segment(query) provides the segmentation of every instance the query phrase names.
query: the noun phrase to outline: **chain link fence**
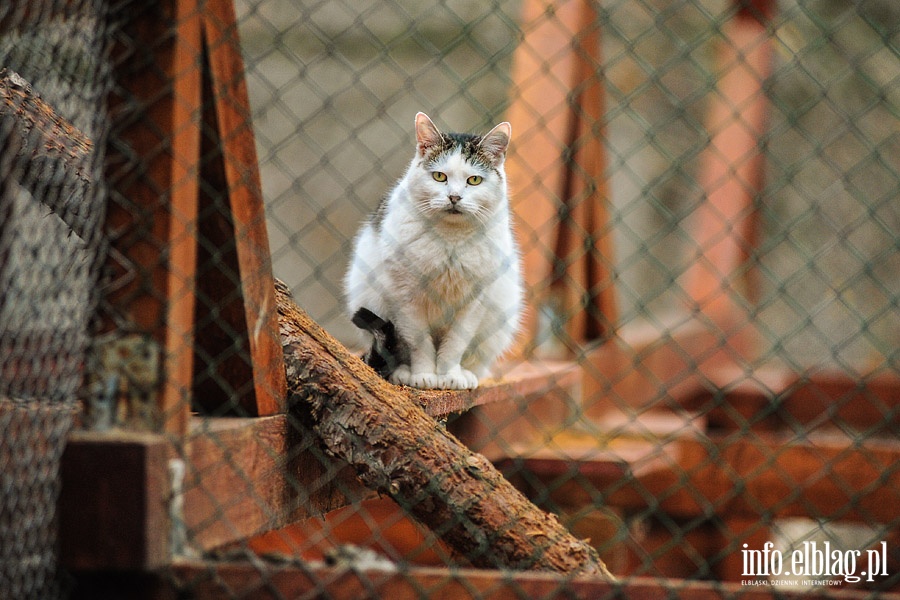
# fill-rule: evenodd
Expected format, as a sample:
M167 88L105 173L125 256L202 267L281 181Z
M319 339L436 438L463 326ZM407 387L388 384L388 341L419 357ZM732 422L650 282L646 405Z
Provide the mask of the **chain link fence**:
M900 592L898 400L900 396L900 10L892 0L847 3L824 0L439 1L168 0L158 3L49 1L1 6L0 303L0 596L9 598L126 597L137 581L150 597L269 598L432 597L529 598L712 594L750 598L805 591L881 598ZM504 163L524 285L521 335L486 380L469 392L416 391L379 382L343 352L366 352L346 306L345 278L357 233L418 155L415 116L426 111L440 130L483 134L505 120L513 129ZM545 566L560 542L553 522L574 535L571 556L594 552L616 579L516 572ZM315 324L306 324L271 287L280 278ZM435 304L450 303L423 269L417 294ZM479 522L472 511L502 503L505 522ZM505 545L520 530L527 532L507 555ZM467 485L471 502L452 499Z

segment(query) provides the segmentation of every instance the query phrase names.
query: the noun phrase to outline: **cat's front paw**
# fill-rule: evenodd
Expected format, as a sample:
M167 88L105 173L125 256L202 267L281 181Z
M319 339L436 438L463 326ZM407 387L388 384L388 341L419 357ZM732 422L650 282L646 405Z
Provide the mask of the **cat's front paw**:
M411 373L409 365L400 365L389 375L389 381L397 385L410 385Z
M438 388L443 389L460 390L477 388L479 380L477 376L472 372L466 369L460 368L453 369L449 372L438 376Z
M391 374L390 379L392 383L414 387L422 389L431 389L438 388L438 376L434 373L427 372L413 373L408 365L401 365Z

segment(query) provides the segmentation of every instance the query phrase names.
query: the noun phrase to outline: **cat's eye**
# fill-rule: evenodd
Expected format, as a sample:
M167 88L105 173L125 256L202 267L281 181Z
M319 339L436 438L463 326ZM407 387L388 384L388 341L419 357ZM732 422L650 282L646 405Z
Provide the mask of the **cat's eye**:
M432 176L435 181L440 182L446 182L447 180L447 176L445 173L436 171L432 172Z
M473 175L469 177L468 176L467 182L469 185L476 186L483 182L483 177L478 175Z

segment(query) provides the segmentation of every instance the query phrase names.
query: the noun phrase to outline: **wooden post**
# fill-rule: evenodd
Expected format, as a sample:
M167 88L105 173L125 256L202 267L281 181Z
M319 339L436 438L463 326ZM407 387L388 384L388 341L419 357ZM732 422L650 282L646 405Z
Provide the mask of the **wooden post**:
M124 35L135 43L114 52L116 81L123 94L110 102L115 120L107 175L112 188L106 225L111 247L108 264L113 276L102 309L114 345L129 337L144 340L143 352L161 354L162 372L142 393L147 406L135 411L145 416L130 422L133 428L166 431L184 436L192 404L214 414L270 415L282 411L285 387L274 305L273 282L260 182L234 11L231 0L168 0L159 7L125 19ZM130 48L150 48L135 54Z
M198 186L199 128L201 92L201 48L199 8L196 0L165 0L159 3L128 6L139 13L125 17L120 37L130 42L114 47L113 59L117 93L109 101L113 124L107 155L106 177L110 195L105 231L109 241L107 269L111 274L100 309L105 329L116 343L128 336L140 338L155 346L162 356L162 372L147 386L151 393L144 395L146 418L132 421L132 428L165 431L183 436L187 430L192 380Z
M171 560L169 549L170 516L167 504L169 492L169 444L163 436L141 432L100 433L80 431L70 435L62 462L62 496L60 500L61 546L61 560L67 568L83 570L152 570L169 564Z
M514 95L507 117L516 131L515 142L506 165L512 192L512 209L517 217L528 303L520 352L533 350L539 308L549 302L562 286L560 309L573 320L568 332L576 343L603 332L615 311L605 265L596 255L610 252L604 205L603 146L600 136L603 107L602 84L598 76L599 40L596 6L586 0L549 1L527 0L523 9L523 39L514 56L512 74ZM559 260L564 266L561 272L555 272ZM560 220L561 213L570 213L565 222Z
M706 198L694 213L695 234L698 256L686 273L685 288L696 308L715 319L727 318L734 310L735 280L741 266L755 242L755 199L762 183L762 157L760 141L764 135L768 107L764 85L771 73L773 47L766 24L775 10L772 0L739 0L740 11L722 29L723 39L718 51L718 85L711 99L707 128L710 138L699 177Z
M614 258L608 211L608 187L604 172L606 166L603 128L605 103L601 68L599 19L594 4L586 3L581 6L581 28L574 37L578 45L573 51L576 56L575 100L572 109L574 121L574 136L570 144L571 163L566 165L566 191L564 197L568 216L560 225L557 256L564 269L554 283L562 302L568 336L572 343L581 344L604 336L617 319L616 300L609 266Z

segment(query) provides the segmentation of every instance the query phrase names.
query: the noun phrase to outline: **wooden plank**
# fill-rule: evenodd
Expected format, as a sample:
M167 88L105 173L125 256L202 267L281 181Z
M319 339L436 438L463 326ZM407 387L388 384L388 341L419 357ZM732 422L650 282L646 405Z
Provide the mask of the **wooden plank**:
M714 367L706 366L701 377L691 385L680 385L668 392L675 405L693 412L701 412L706 416L709 426L720 429L739 429L750 428L772 430L803 427L805 431L854 428L868 436L895 436L900 426L900 377L890 372L859 375L836 369L814 369L806 373L798 374L784 367L761 367L751 370L734 365L724 364ZM649 370L655 373L656 366L651 364Z
M163 352L163 372L151 401L149 421L140 426L182 435L186 432L190 406L188 400L192 376L194 297L201 76L200 24L197 0L170 0L157 4L143 4L128 15L118 39L130 41L115 46L112 56L116 86L108 101L113 122L107 150L106 178L111 188L105 231L110 244L106 268L112 274L99 309L105 331L116 330L117 335L134 333L154 339Z
M63 455L61 467L62 490L59 505L61 562L65 567L75 570L107 570L112 569L146 571L158 568L170 563L169 544L170 523L168 508L169 485L168 464L170 445L164 437L151 433L118 431L102 432L75 431L71 433Z
M405 566L395 572L300 564L270 564L267 569L250 562L217 563L194 561L185 561L174 565L172 586L179 592L197 600L215 599L227 596L255 600L269 600L310 596L338 598L388 598L403 600L427 597L460 600L518 600L522 598L561 599L571 600L622 597L637 600L666 600L675 596L685 600L724 600L728 598L751 600L771 600L809 597L808 593L777 589L767 586L746 586L714 582L671 579L630 578L620 582L609 582L595 576L565 577L548 573L530 573L502 571ZM870 591L829 591L829 597L856 600L872 597ZM899 600L900 594L879 593L884 600Z
M507 455L505 440L514 439L520 442L530 441L537 444L555 432L566 427L574 420L580 394L580 370L575 363L547 363L539 362L525 363L519 368L528 376L521 379L511 377L511 382L487 386L480 392L476 389L478 405L471 410L450 421L447 428L471 450L481 453L490 460ZM490 398L491 402L480 402L485 398ZM432 411L429 405L425 412Z
M185 452L187 464L184 486L185 521L188 543L196 550L207 550L346 505L353 499L365 498L370 495L343 462L325 455L307 427L293 421L286 415L275 415L268 418L193 418Z
M211 254L221 261L222 274L205 283L210 302L226 304L222 318L229 318L224 329L213 321L201 339L212 357L222 361L216 377L208 382L227 381L220 399L238 403L246 416L261 416L284 412L286 386L274 299L274 283L254 134L233 0L207 0L202 15L204 47L208 54L208 91L205 111L210 133L215 133L203 154L204 166L201 177L206 185L201 190L213 189L223 194L223 198L206 199L207 205L220 202L222 206L208 206L206 217L214 221L200 233L206 234ZM208 400L213 395L208 388L197 396ZM218 265L211 265L210 271L215 274Z
M265 531L282 527L300 519L325 513L372 496L373 492L361 484L345 462L327 455L320 445L311 423L298 414L255 418L215 418L197 417L192 419L185 446L186 468L184 505L188 539L197 550L208 550ZM431 416L440 417L471 407L506 403L518 411L531 410L536 400L550 394L561 386L578 384L578 370L570 363L531 363L517 366L508 378L487 383L475 390L451 392L407 390Z
M470 566L464 557L452 554L437 537L411 519L400 506L388 498L374 498L330 512L322 517L314 517L247 540L247 546L254 554L263 556L272 554L310 561L322 561L346 544L369 548L393 561L404 561L416 565L446 566L452 564L459 566Z
M287 418L283 416L255 419L225 418L218 419L192 418L185 448L186 466L183 486L186 536L189 547L194 550L206 550L281 525L289 520L295 508L290 505L290 488L288 484L286 459L290 454Z
M648 498L653 498L654 508L679 517L695 517L714 514L726 517L744 516L762 519L797 516L869 523L893 523L896 518L896 507L900 501L900 445L893 441L877 440L853 441L841 436L811 435L805 441L788 434L759 434L751 437L683 435L666 439L639 441L616 438L605 444L590 436L569 432L553 439L545 451L507 441L515 451L509 458L517 469L524 468L545 480L556 502L568 506L591 502L594 494L601 491L609 505L640 511L649 508ZM644 436L645 429L635 425L635 433ZM583 481L590 481L589 489L583 489ZM572 478L572 472L580 473L581 478Z
M707 494L720 514L771 515L781 517L796 516L866 523L893 523L897 517L896 507L900 504L900 445L893 441L867 440L862 442L842 436L808 436L806 441L797 440L794 435L762 435L757 439L714 439L712 447L700 440L689 441L683 451L695 461L686 465L694 487L706 493L705 484L709 485L709 492L720 491L719 495Z
M182 487L183 525L189 550L205 551L336 508L371 495L342 461L325 456L307 427L290 420L286 414L260 418L194 418L184 446L185 474ZM168 563L169 515L169 488L168 461L171 446L163 437L141 432L115 431L107 433L73 432L63 461L64 495L62 502L64 550L68 566L81 569L137 569L152 568Z
M580 381L580 370L575 363L566 361L534 360L508 363L499 366L499 371L503 373L502 377L483 380L476 389L461 391L408 389L409 394L431 416L440 418L477 407L502 402L525 404L561 390L570 390Z
M162 208L169 211L165 241L169 252L165 287L148 291L151 295L165 289L166 303L163 356L165 374L159 406L165 432L184 434L191 408L185 392L190 389L193 361L193 312L195 296L197 196L198 192L197 163L199 157L200 51L198 0L178 0L175 15L176 38L171 50L170 82L173 87L167 110L171 111L170 131L171 153L168 162L170 193L169 205ZM147 199L152 203L155 190L146 189ZM145 147L147 157L159 148ZM159 90L144 89L153 95Z
M610 412L640 413L651 406L675 408L679 405L676 399L703 391L704 372L728 363L728 357L721 353L721 336L700 320L674 315L654 322L634 324L620 330L609 340L587 353L584 362L584 415L590 420L601 420Z
M798 378L779 410L785 415L784 420L789 418L805 425L815 425L822 426L823 422L853 427L870 435L885 435L895 437L900 429L900 375L888 372L855 376L839 370L817 370Z

